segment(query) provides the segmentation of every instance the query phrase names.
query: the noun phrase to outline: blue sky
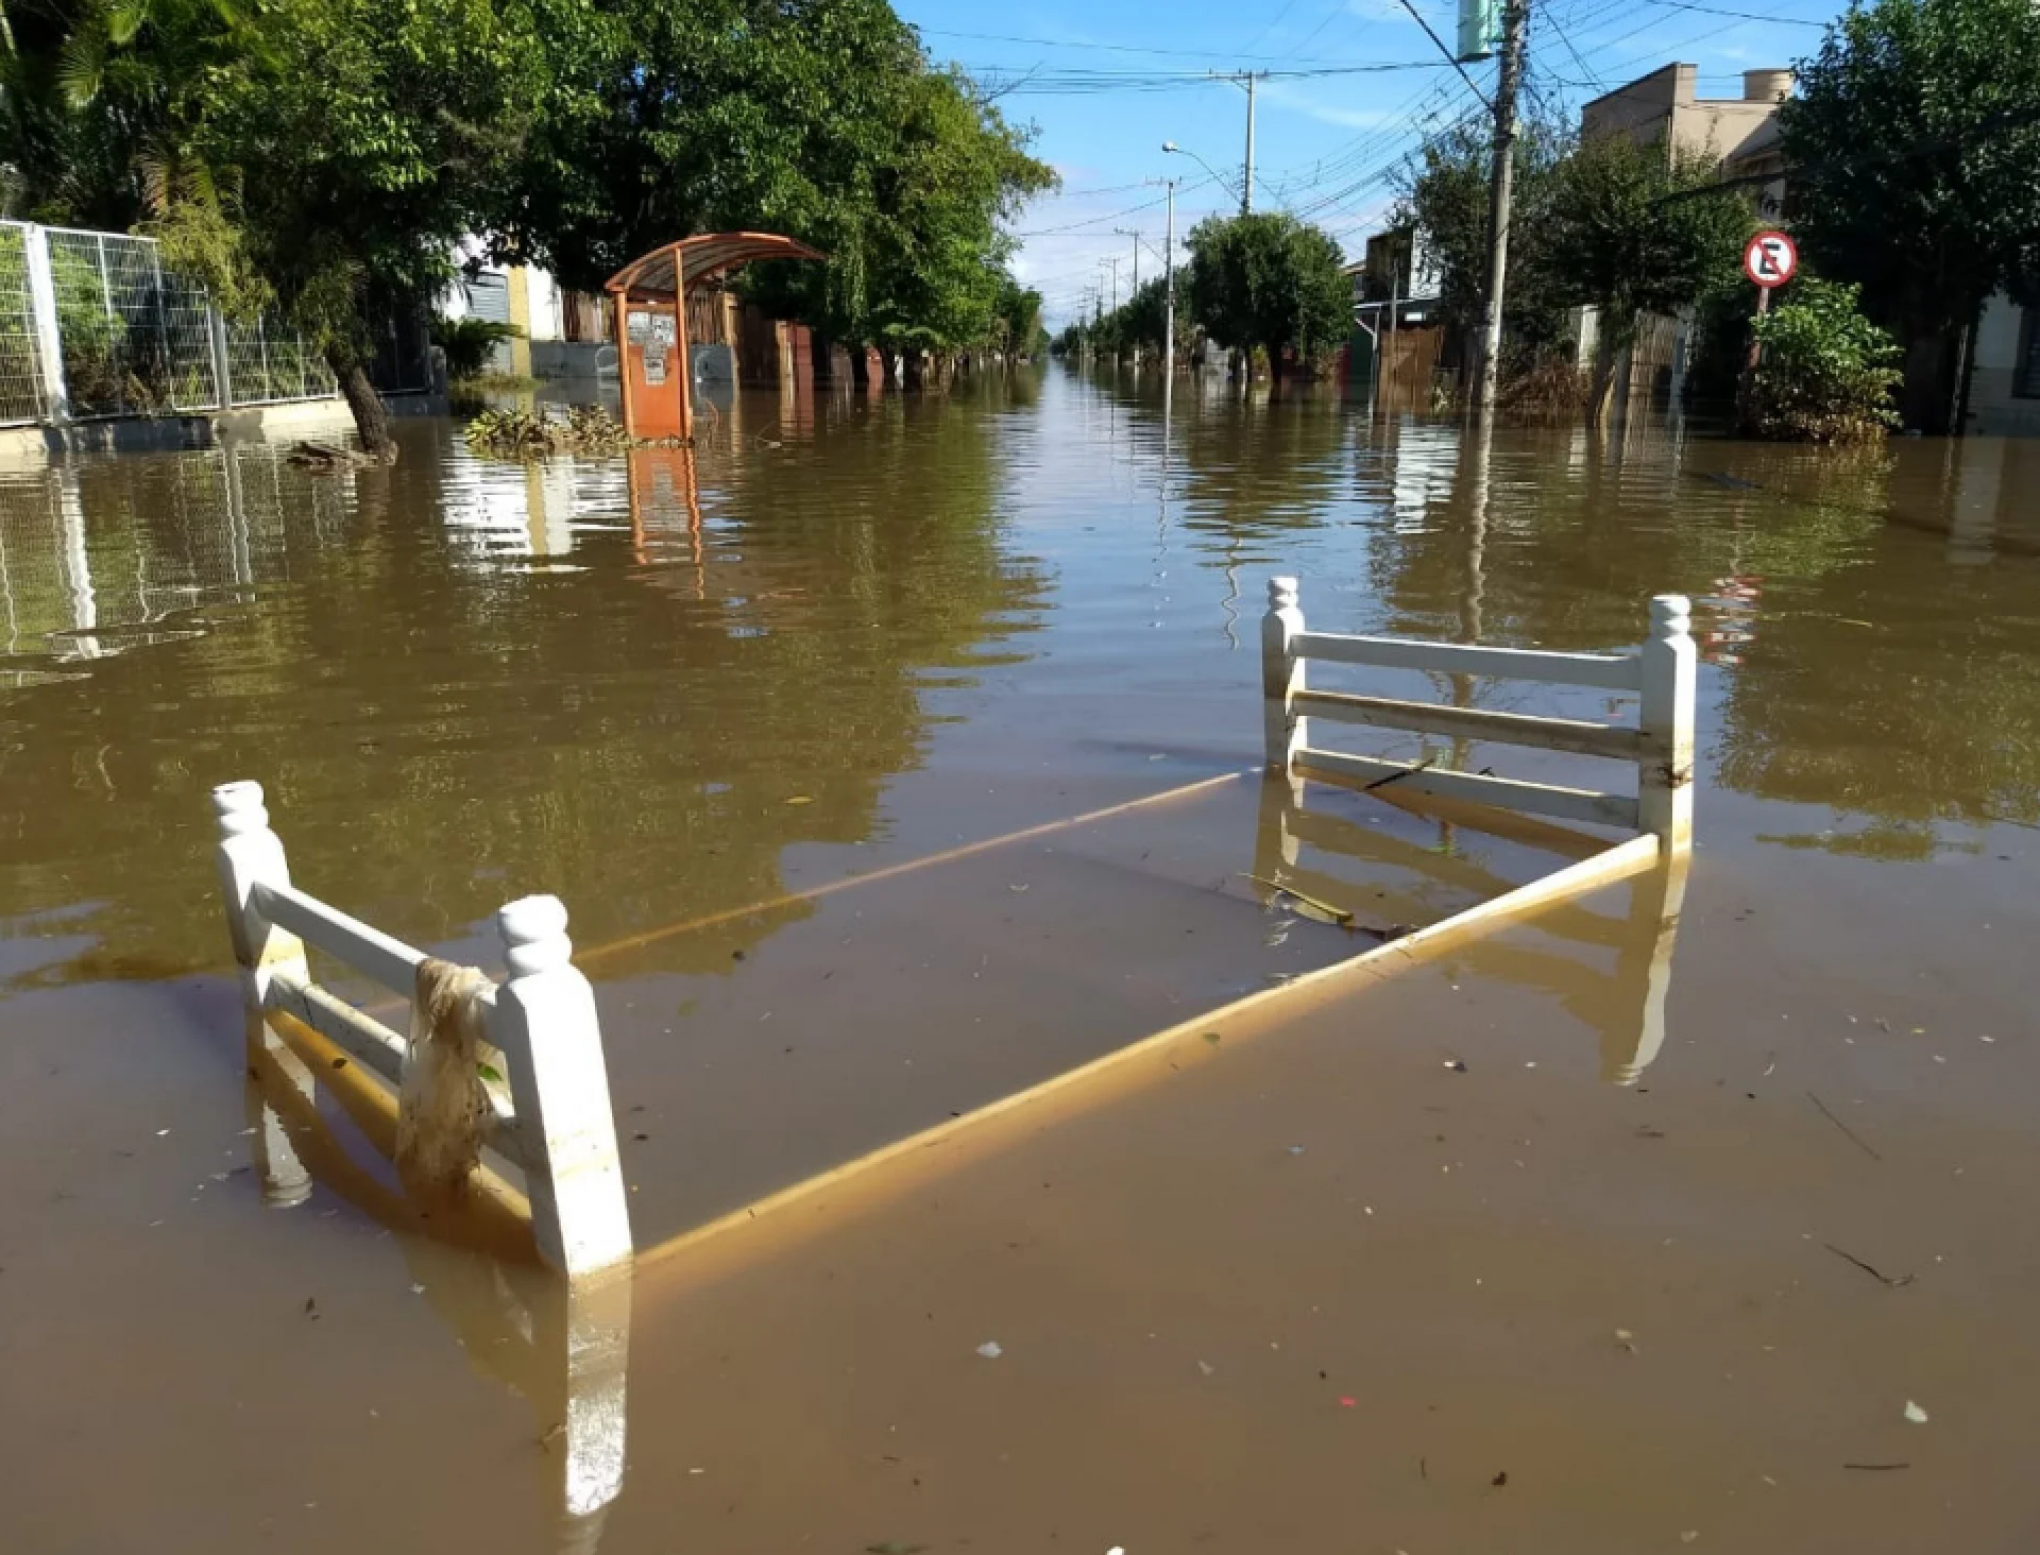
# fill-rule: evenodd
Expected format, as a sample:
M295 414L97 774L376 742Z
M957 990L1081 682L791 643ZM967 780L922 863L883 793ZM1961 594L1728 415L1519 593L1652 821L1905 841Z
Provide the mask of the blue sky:
M1136 240L1114 228L1142 233L1141 275L1155 274L1164 237L1163 191L1142 180L1178 175L1178 239L1201 215L1237 208L1237 198L1187 155L1164 155L1165 139L1196 152L1236 190L1244 151L1246 93L1203 72L1254 69L1278 73L1258 88L1255 205L1292 210L1326 227L1357 257L1392 198L1387 174L1431 129L1476 106L1473 94L1397 0L924 0L893 0L902 17L920 27L929 51L1008 91L999 101L1010 118L1038 126L1037 153L1061 172L1064 191L1036 201L1013 227L1023 240L1015 269L1045 294L1052 328L1086 306L1092 287L1114 284L1103 260L1117 258L1119 294L1130 290ZM1534 91L1572 119L1584 100L1676 60L1697 64L1703 97L1737 97L1742 70L1785 65L1815 50L1839 0L1534 0L1530 48ZM1456 6L1447 0L1413 0L1448 46L1456 39ZM1483 92L1490 91L1495 67L1492 62L1466 67Z

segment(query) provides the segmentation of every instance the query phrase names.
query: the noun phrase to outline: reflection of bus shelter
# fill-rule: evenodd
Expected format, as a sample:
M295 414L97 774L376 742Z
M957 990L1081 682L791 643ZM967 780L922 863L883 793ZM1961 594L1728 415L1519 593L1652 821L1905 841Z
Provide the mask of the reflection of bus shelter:
M691 369L686 318L686 296L696 284L754 260L781 258L820 260L824 255L787 237L762 233L730 232L696 235L653 250L627 265L608 281L605 288L614 298L624 426L629 435L650 438L692 436Z

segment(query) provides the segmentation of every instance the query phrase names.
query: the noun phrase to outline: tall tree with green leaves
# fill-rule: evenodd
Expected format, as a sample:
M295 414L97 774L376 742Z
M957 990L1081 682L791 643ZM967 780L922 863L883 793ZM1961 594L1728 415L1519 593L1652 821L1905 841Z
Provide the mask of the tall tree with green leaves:
M1190 263L1185 273L1191 316L1211 337L1229 346L1265 348L1273 375L1284 375L1284 351L1292 347L1305 362L1344 341L1352 327L1352 289L1342 272L1343 254L1330 235L1283 212L1204 219L1189 234Z
M1741 248L1755 224L1752 204L1741 190L1721 187L1714 158L1617 134L1585 142L1553 169L1551 188L1539 217L1535 264L1549 296L1562 306L1597 308L1599 337L1589 414L1597 420L1606 409L1616 359L1634 340L1640 314L1674 314L1715 290L1738 284Z
M383 407L366 373L375 348L369 323L411 306L449 279L456 243L492 205L522 141L551 92L542 42L588 30L583 0L67 0L50 0L55 30L39 34L36 61L19 61L25 80L54 89L7 123L14 157L25 136L42 135L69 160L31 175L30 208L119 228L135 222L164 240L168 258L208 282L230 312L277 309L313 342L336 377L367 451L385 457L393 451Z
M1985 299L2002 288L2030 298L2040 285L2040 11L2030 0L1878 0L1852 8L1832 24L1818 53L1798 66L1796 94L1779 111L1793 228L1811 264L1831 279L1859 283L1867 310L1916 346L1955 341L1975 323ZM1959 351L1928 351L1927 370L1910 373L1907 421L1931 430L1947 430L1954 419Z
M828 255L829 264L761 266L742 282L754 294L833 340L878 347L912 372L921 352L985 345L994 337L1007 247L999 223L1055 175L1026 152L1028 135L1009 124L964 74L933 68L914 32L881 0L592 0L599 25L554 51L552 98L489 225L505 255L541 259L568 284L593 288L638 253L687 234L736 227L793 235Z
M124 231L147 214L148 169L174 157L181 133L203 113L209 76L265 49L261 10L227 0L17 0L4 12L5 36L0 41L0 165L7 169L7 214L54 223Z
M1438 314L1469 337L1481 320L1488 264L1492 133L1483 123L1467 119L1432 136L1394 175L1398 198L1391 224L1412 229L1439 281ZM1574 145L1569 130L1554 121L1533 114L1524 120L1515 139L1510 282L1505 295L1504 344L1507 365L1519 369L1535 362L1568 339L1566 307L1552 297L1538 260L1542 213L1550 196L1555 170Z

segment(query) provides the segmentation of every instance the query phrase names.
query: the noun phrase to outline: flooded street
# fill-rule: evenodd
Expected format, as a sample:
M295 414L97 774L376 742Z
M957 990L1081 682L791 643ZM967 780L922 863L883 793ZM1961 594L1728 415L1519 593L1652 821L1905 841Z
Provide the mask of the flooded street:
M1373 419L1331 395L1253 396L1051 369L921 397L741 396L700 446L521 466L475 458L447 418L401 421L394 469L300 470L274 446L73 457L0 469L0 1375L0 1548L30 1552L432 1549L679 1551L1761 1551L2031 1550L2040 1532L2027 1458L2040 1382L2026 1317L2040 1293L2040 1059L2030 962L2040 935L2040 442L1903 440L1871 455L1731 443L1655 422L1616 434ZM212 866L214 784L259 780L299 885L407 942L492 967L494 910L527 892L556 892L599 1005L640 1262L626 1327L629 1436L620 1497L576 1506L574 1324L532 1269L417 1234L350 1116L283 1118L245 1073L241 1003ZM1272 574L1298 575L1311 628L1610 653L1639 642L1650 595L1689 593L1701 656L1695 850L1689 872L1645 875L1383 978L1207 1033L1111 1085L1003 1120L748 1230L679 1240L766 1194L1358 949L1362 935L1265 904L1258 884L1300 842L1311 888L1388 935L1435 922L1576 857L1542 827L1489 834L1442 810L1262 780L1261 615ZM1474 680L1438 691L1481 706L1602 716L1611 698ZM293 1137L310 1184L266 1209L261 1152ZM1451 743L1388 734L1366 747L1402 759Z

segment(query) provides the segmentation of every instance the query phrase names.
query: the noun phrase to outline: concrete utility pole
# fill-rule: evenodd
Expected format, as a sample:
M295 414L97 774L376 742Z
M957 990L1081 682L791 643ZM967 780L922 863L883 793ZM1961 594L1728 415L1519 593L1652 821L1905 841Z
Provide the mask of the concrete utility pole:
M1136 229L1113 228L1114 235L1127 237L1133 240L1132 284L1133 291L1137 293L1139 289L1139 267L1141 235Z
M1175 301L1173 278L1173 255L1175 244L1174 199L1176 180L1169 178L1166 182L1167 215L1164 257L1165 267L1164 369L1166 374L1173 374Z
M1224 73L1211 72L1214 78L1230 81L1236 85L1242 85L1248 96L1244 168L1244 177L1241 193L1241 215L1252 214L1255 155L1255 135L1256 87L1258 81L1268 73L1251 71Z
M1109 267L1112 279L1112 306L1115 313L1118 307L1117 296L1117 256L1102 258L1097 262L1102 266Z
M1509 226L1511 220L1513 148L1517 132L1517 95L1523 71L1530 0L1504 0L1504 36L1494 108L1495 121L1490 220L1491 253L1483 316L1482 343L1474 386L1473 408L1484 412L1492 409L1496 386L1507 275Z

